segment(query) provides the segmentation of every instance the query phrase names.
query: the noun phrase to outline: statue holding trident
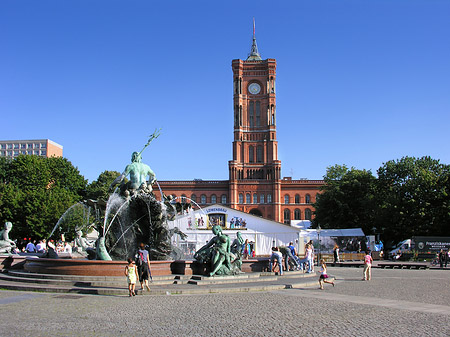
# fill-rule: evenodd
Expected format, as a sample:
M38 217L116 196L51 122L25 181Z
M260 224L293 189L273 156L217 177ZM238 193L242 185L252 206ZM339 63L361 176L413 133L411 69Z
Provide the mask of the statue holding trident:
M127 197L132 193L133 195L138 190L143 190L149 194L152 190L152 184L156 181L156 177L154 173L149 166L141 162L142 158L141 155L144 150L148 147L153 140L159 137L161 129L157 130L157 128L149 138L148 142L140 152L133 152L131 160L132 162L131 164L127 165L123 173L118 177L114 180L109 189L113 189L117 184L121 184L120 187L121 194ZM130 180L126 184L122 183L123 181L129 174ZM147 183L147 175L149 179Z

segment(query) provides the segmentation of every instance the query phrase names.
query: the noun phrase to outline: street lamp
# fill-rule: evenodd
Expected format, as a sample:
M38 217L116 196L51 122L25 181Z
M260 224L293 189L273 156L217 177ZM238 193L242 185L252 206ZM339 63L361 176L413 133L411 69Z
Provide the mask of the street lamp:
M317 266L321 265L320 264L320 234L321 228L319 224L317 228L318 240L318 253Z

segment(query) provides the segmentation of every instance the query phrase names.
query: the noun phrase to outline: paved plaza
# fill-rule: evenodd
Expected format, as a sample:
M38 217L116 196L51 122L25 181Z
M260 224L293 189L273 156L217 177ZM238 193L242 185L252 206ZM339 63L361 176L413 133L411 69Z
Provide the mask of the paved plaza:
M337 277L336 287L327 284L322 292L318 288L291 289L263 292L195 295L145 296L135 297L38 293L34 292L0 291L0 314L2 318L0 336L109 336L116 335L139 336L450 336L450 270L393 270L373 269L373 279L369 282L362 281L362 268L329 268L329 273Z

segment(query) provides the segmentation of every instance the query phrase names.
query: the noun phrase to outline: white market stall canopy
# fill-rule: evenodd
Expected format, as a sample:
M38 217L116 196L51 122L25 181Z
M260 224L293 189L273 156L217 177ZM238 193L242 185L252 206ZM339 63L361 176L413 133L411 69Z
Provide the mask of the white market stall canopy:
M350 228L348 229L321 229L320 232L320 236L323 237L361 237L365 236L365 235L361 228ZM310 229L306 230L302 230L301 232L301 236L317 236L318 234L318 230L316 229Z
M337 245L341 251L359 251L367 249L367 241L364 233L361 228L351 228L349 229L321 229L320 232L316 229L302 230L300 236L305 239L300 241L307 241L312 240L316 248L320 246L320 250L323 252L332 252L334 247Z
M195 211L191 210L183 215L178 215L174 221L169 221L169 228L177 227L188 236L186 242L195 245L196 252L214 236L210 228L216 224L221 226L224 233L230 236L232 242L236 237L236 232L241 232L243 239L247 239L251 242L256 255L269 255L273 246L289 245L289 242L296 242L300 236L300 229L229 208L221 205L212 205ZM179 242L175 242L179 247Z

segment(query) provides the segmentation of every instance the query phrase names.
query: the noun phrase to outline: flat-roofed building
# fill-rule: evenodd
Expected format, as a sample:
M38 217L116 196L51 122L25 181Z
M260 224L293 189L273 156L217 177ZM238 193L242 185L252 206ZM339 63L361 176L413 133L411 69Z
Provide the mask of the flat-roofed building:
M51 140L47 139L35 139L33 140L0 140L0 157L8 157L13 158L19 156L20 154L25 155L36 155L46 157L63 157L63 146Z

